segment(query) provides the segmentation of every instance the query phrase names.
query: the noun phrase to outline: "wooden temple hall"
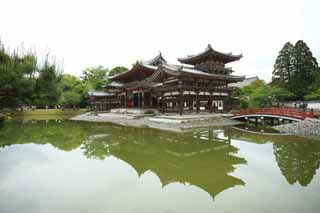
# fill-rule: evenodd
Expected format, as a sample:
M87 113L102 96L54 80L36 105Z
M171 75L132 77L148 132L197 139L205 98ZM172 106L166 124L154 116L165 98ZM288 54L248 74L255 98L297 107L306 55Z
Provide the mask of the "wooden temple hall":
M227 84L243 81L244 76L240 76L232 75L233 69L226 67L226 64L242 59L242 55L235 55L231 53L226 53L218 52L209 45L203 52L178 59L181 65L169 64L161 54L150 60L137 62L131 69L124 73L109 77L112 82L105 87L107 94L113 94L113 98L107 97L113 107L122 108L155 108L164 113L169 112L175 112L181 114L188 112L196 112L205 111L209 112L220 111L228 111L238 105L239 101L233 99L229 96L232 89Z

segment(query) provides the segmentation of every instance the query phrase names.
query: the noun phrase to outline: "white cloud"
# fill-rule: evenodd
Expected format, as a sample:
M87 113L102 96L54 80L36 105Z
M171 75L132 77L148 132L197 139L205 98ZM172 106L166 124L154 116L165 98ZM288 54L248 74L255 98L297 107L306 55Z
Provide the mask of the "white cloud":
M66 1L58 0L54 1L36 0L25 1L9 0L1 1L0 24L0 35L4 43L12 48L24 42L25 46L35 47L39 51L43 52L49 49L57 58L64 61L65 72L80 75L83 68L101 64L110 68L119 65L129 66L137 60L151 58L160 51L170 62L176 62L176 58L196 53L203 50L209 42L217 50L228 52L243 53L244 57L241 61L230 65L236 70L236 74L250 76L257 75L266 80L270 79L274 61L279 51L287 40L293 42L299 39L305 40L316 55L320 55L319 31L316 27L316 21L320 19L317 10L320 4L315 1L279 0L258 1L254 0L231 0L217 1L213 0L183 1L164 0L160 1L144 0L118 0L100 1L96 0L84 1Z

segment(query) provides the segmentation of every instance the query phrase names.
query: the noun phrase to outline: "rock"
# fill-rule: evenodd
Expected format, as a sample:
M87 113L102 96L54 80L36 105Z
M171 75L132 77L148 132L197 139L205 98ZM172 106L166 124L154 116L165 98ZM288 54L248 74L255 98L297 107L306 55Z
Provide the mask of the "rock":
M318 119L312 119L308 118L304 120L299 122L287 124L277 126L273 127L282 133L283 133L301 136L314 137L319 137L320 135L320 120Z

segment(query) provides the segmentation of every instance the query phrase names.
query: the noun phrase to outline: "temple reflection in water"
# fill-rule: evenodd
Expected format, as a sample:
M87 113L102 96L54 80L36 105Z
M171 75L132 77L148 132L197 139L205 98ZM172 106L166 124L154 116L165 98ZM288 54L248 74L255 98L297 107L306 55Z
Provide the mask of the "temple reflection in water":
M119 127L118 131L113 131L112 136L105 135L105 139L101 135L97 135L95 140L89 140L85 142L83 147L86 156L103 158L107 155L112 155L124 161L129 164L135 169L139 176L148 171L154 172L159 178L163 187L173 182L188 183L198 187L208 192L213 199L219 193L231 187L245 184L242 180L228 174L233 172L236 164L243 164L247 162L243 159L232 155L237 152L237 148L233 147L228 140L215 139L213 130L200 132L193 135L188 134L166 133L165 136L162 132L150 129L140 129L124 127Z
M60 150L69 151L81 148L84 155L88 158L103 159L109 156L113 156L125 162L133 167L139 176L147 171L151 171L159 177L163 187L174 182L187 183L198 187L208 192L213 198L222 191L232 187L245 185L244 181L232 175L238 165L246 165L246 160L238 155L238 148L232 145L234 140L240 140L245 142L262 144L267 143L272 143L276 162L279 168L279 174L283 175L289 184L298 183L303 186L309 185L319 167L320 161L320 144L315 141L298 141L303 139L290 137L268 136L262 136L246 133L230 128L217 130L209 129L187 133L175 133L155 130L147 128L135 128L104 124L79 123L56 120L56 122L35 121L17 125L13 121L1 127L0 136L0 147L6 147L11 145L32 143L39 144L50 144Z

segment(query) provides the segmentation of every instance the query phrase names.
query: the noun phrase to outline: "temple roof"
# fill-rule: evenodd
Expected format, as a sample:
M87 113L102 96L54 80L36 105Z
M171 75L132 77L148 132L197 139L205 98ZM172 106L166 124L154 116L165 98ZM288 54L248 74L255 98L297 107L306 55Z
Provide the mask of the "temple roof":
M242 81L245 77L245 76L226 75L209 73L195 69L191 67L182 66L164 63L165 64L162 64L154 74L147 79L151 81L155 79L161 72L165 72L170 75L179 76L191 77L207 79L216 80L223 80L229 83Z
M113 81L117 81L123 83L125 83L133 81L140 81L148 77L153 74L154 71L157 70L158 67L153 65L148 64L144 62L140 62L138 61L131 69L126 72L115 75L108 78Z
M161 64L166 62L161 53L160 51L159 54L153 58L146 61L137 61L135 65L129 70L127 72L121 73L120 74L109 77L110 80L125 83L132 81L140 81L146 78L152 74L158 67Z
M179 60L181 63L194 65L203 62L210 60L213 60L221 62L225 64L228 63L239 60L242 58L242 54L238 55L235 55L231 53L224 53L214 50L210 44L209 44L206 49L202 52L197 54L192 55L182 58L178 58L178 62Z
M146 61L142 62L145 64L156 66L157 66L162 63L166 63L167 62L163 57L160 51L159 54L155 57Z

